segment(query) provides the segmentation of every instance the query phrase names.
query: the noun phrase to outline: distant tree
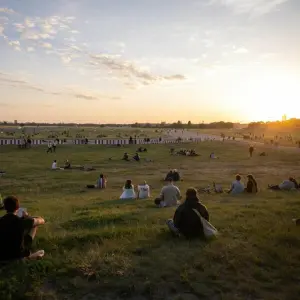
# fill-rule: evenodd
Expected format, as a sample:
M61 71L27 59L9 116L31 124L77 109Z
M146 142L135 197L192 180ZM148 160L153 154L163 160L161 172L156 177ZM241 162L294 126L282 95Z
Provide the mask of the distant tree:
M191 121L188 121L187 126L190 127L191 127L192 124Z

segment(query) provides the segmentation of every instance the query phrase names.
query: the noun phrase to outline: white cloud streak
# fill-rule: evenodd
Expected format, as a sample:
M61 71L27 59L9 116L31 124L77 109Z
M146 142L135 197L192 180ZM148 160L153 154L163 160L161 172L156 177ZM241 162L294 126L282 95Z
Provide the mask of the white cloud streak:
M233 10L234 13L239 14L248 14L252 16L253 17L255 17L267 14L275 10L281 5L285 3L290 0L210 0L210 4L212 5L216 5L216 4L225 6Z

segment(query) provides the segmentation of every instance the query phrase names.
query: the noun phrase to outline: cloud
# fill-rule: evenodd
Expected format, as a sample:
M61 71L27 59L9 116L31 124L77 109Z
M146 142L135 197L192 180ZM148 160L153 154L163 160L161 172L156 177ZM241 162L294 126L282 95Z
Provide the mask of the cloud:
M27 52L34 52L35 50L35 48L31 47L27 47Z
M2 8L4 7L1 8L0 6L0 13L13 14L15 13L15 11L11 9L7 8Z
M239 54L245 54L249 53L249 50L243 47L239 48L238 48L234 50L234 53Z
M217 4L225 6L231 9L234 13L239 14L248 14L254 17L259 16L270 13L289 0L210 0L210 4L213 5Z
M122 78L139 80L143 85L147 85L153 83L165 80L171 81L172 80L183 80L186 78L182 75L178 74L167 76L161 76L155 75L144 69L138 67L131 62L124 60L123 61L119 55L97 54L99 55L90 55L89 65L96 69L105 66L109 71L118 73Z
M52 47L53 46L49 43L43 43L42 42L41 47L48 49L51 49Z

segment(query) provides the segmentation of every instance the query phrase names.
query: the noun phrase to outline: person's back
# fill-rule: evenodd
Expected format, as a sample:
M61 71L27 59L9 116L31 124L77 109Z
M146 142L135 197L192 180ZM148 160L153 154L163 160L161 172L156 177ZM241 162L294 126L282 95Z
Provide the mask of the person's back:
M289 180L285 180L280 184L279 185L280 190L291 190L297 187L293 184L295 183Z
M177 208L174 217L174 224L176 228L178 228L179 232L187 238L204 237L203 227L202 222L200 216L209 221L209 215L207 210L205 206L199 202L199 199L197 198L197 194L195 189L188 189L187 194L187 198L185 202ZM196 210L197 212L193 211Z
M163 205L167 207L172 206L176 206L178 201L180 198L180 191L178 187L174 185L173 184L170 180L169 183L167 186L163 187L161 193L161 197L163 201Z
M24 246L24 228L22 219L15 215L11 213L9 213L0 218L0 245L1 243L0 252L0 260L3 261L17 259L29 256L30 253L26 253Z
M245 189L244 184L240 181L240 177L237 176L236 180L232 183L232 188L230 194L238 194L243 193Z
M138 188L138 198L141 199L145 199L150 197L150 189L149 185L145 182L143 185L139 185Z
M52 169L57 169L57 162L55 160L52 164Z

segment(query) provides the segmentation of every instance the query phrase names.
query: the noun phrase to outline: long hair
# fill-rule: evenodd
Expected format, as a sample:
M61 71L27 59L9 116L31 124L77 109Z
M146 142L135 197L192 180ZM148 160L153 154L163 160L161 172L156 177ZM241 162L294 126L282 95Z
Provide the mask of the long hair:
M127 189L131 189L132 187L132 181L130 180L126 180L124 188Z
M252 182L254 187L255 187L256 193L258 190L257 183L255 179L252 174L250 174L246 177L248 177L248 180Z
M195 200L199 202L199 199L197 194L197 190L194 188L188 188L186 192L186 200Z

